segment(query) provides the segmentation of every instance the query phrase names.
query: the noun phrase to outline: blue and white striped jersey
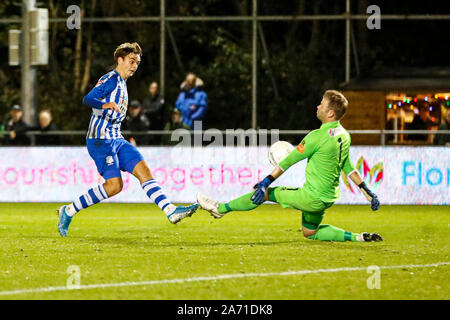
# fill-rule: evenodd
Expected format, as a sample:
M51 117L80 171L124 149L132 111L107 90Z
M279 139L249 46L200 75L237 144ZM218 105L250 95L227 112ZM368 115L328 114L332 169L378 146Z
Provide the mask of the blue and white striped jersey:
M93 112L91 118L87 135L87 139L116 139L123 138L121 131L121 123L126 116L128 104L128 96L126 82L115 69L100 78L96 85L83 99L83 103L91 107ZM120 109L120 113L109 109L102 109L102 105L108 102L115 102Z

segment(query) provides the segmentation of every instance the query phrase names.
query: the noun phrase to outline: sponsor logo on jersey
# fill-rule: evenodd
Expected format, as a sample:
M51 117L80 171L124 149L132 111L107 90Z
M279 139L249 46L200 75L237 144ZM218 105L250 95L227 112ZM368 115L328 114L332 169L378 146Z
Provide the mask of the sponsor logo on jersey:
M301 140L303 141L298 145L296 149L301 153L303 154L305 150L305 147L304 146L306 142L305 140Z
M301 153L303 154L305 150L305 147L301 145L298 145L296 149Z
M121 114L126 114L128 106L125 102L125 101L122 97L122 100L121 98L118 106Z

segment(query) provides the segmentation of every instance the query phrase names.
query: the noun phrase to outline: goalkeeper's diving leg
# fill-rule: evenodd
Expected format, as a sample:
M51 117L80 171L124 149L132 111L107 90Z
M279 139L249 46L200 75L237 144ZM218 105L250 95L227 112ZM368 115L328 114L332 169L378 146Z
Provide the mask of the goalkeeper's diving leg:
M231 211L248 211L256 208L265 201L269 200L269 185L284 172L278 165L268 176L254 186L255 191L248 193L226 203L219 203L201 194L197 194L197 200L201 208L210 212L214 218L222 218L227 213Z
M382 237L376 233L369 233L367 232L357 233L346 231L340 228L327 224L320 224L323 218L324 212L317 212L315 213L303 211L302 216L302 232L305 237L313 240L330 241L337 241L342 242L346 241L359 242L371 242L382 241Z
M207 211L209 211L212 216L217 219L222 218L227 213L233 211L249 211L255 209L260 205L253 203L251 199L255 192L250 192L239 197L226 203L220 203L214 200L209 198L202 194L198 193L197 196L197 200L201 208Z

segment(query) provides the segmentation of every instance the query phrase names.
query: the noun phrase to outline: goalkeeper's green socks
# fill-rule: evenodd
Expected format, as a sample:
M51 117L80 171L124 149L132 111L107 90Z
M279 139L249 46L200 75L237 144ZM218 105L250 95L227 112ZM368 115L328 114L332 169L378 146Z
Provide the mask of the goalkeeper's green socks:
M335 227L331 225L323 224L325 225L320 225L318 231L312 236L308 236L309 239L325 241L351 241L355 242L360 241L359 238L360 238L358 233L352 233L339 228Z
M219 213L223 214L232 211L249 211L259 206L255 204L251 201L251 198L254 192L249 192L251 193L246 194L227 203L220 203L218 209Z

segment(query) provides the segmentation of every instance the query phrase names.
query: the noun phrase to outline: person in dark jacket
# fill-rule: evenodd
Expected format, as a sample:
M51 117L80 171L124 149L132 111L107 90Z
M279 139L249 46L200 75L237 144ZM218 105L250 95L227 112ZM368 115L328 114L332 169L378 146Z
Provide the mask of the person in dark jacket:
M149 91L150 95L145 98L143 104L143 111L147 117L150 123L149 126L149 130L163 130L164 122L167 117L167 113L165 109L165 101L161 96L160 98L158 83L154 81L149 84ZM149 144L155 145L159 144L161 140L161 136L157 135L153 135L149 137Z
M43 133L50 131L55 131L60 130L53 121L52 116L50 110L46 109L47 110L42 110L39 114L39 125L29 129L39 131ZM60 145L60 137L57 135L36 135L35 142L36 145L43 146L56 145Z
M123 130L139 132L142 131L149 131L150 122L148 118L144 112L142 106L138 100L133 100L130 104L128 110L128 114L122 124L122 128ZM131 135L129 139L130 143L134 145L148 145L150 142L150 137L147 135Z
M183 124L181 113L179 109L175 108L174 108L172 112L170 121L165 124L164 130L173 131L173 130L182 129L190 130L190 127L184 123ZM161 145L175 145L179 143L179 141L172 141L171 139L171 135L167 134L164 134L162 138Z
M149 91L150 95L145 98L143 102L143 110L150 122L150 130L160 130L163 128L164 120L164 103L165 103L164 99L160 97L159 92L158 83L154 81L150 83L149 87Z
M188 73L185 80L181 85L181 91L176 102L176 106L181 112L183 122L193 129L194 121L200 121L205 117L207 108L207 95L203 89L203 81L199 78L193 73Z
M23 120L23 108L19 105L14 105L11 110L11 119L8 120L5 127L5 130L10 132L9 136L6 137L6 144L15 146L30 145L30 140L26 133L29 129L29 125Z
M434 144L437 145L445 146L450 147L450 134L436 134L434 138ZM438 131L445 130L450 130L450 108L446 109L446 114L444 122L439 126Z
M408 130L428 130L432 128L432 126L438 125L435 120L431 117L430 112L431 109L429 104L427 103L419 107L419 111L418 115L415 115L412 122L408 125ZM418 141L422 141L425 143L431 143L434 142L430 139L433 137L429 134L413 134L408 135L408 139Z

